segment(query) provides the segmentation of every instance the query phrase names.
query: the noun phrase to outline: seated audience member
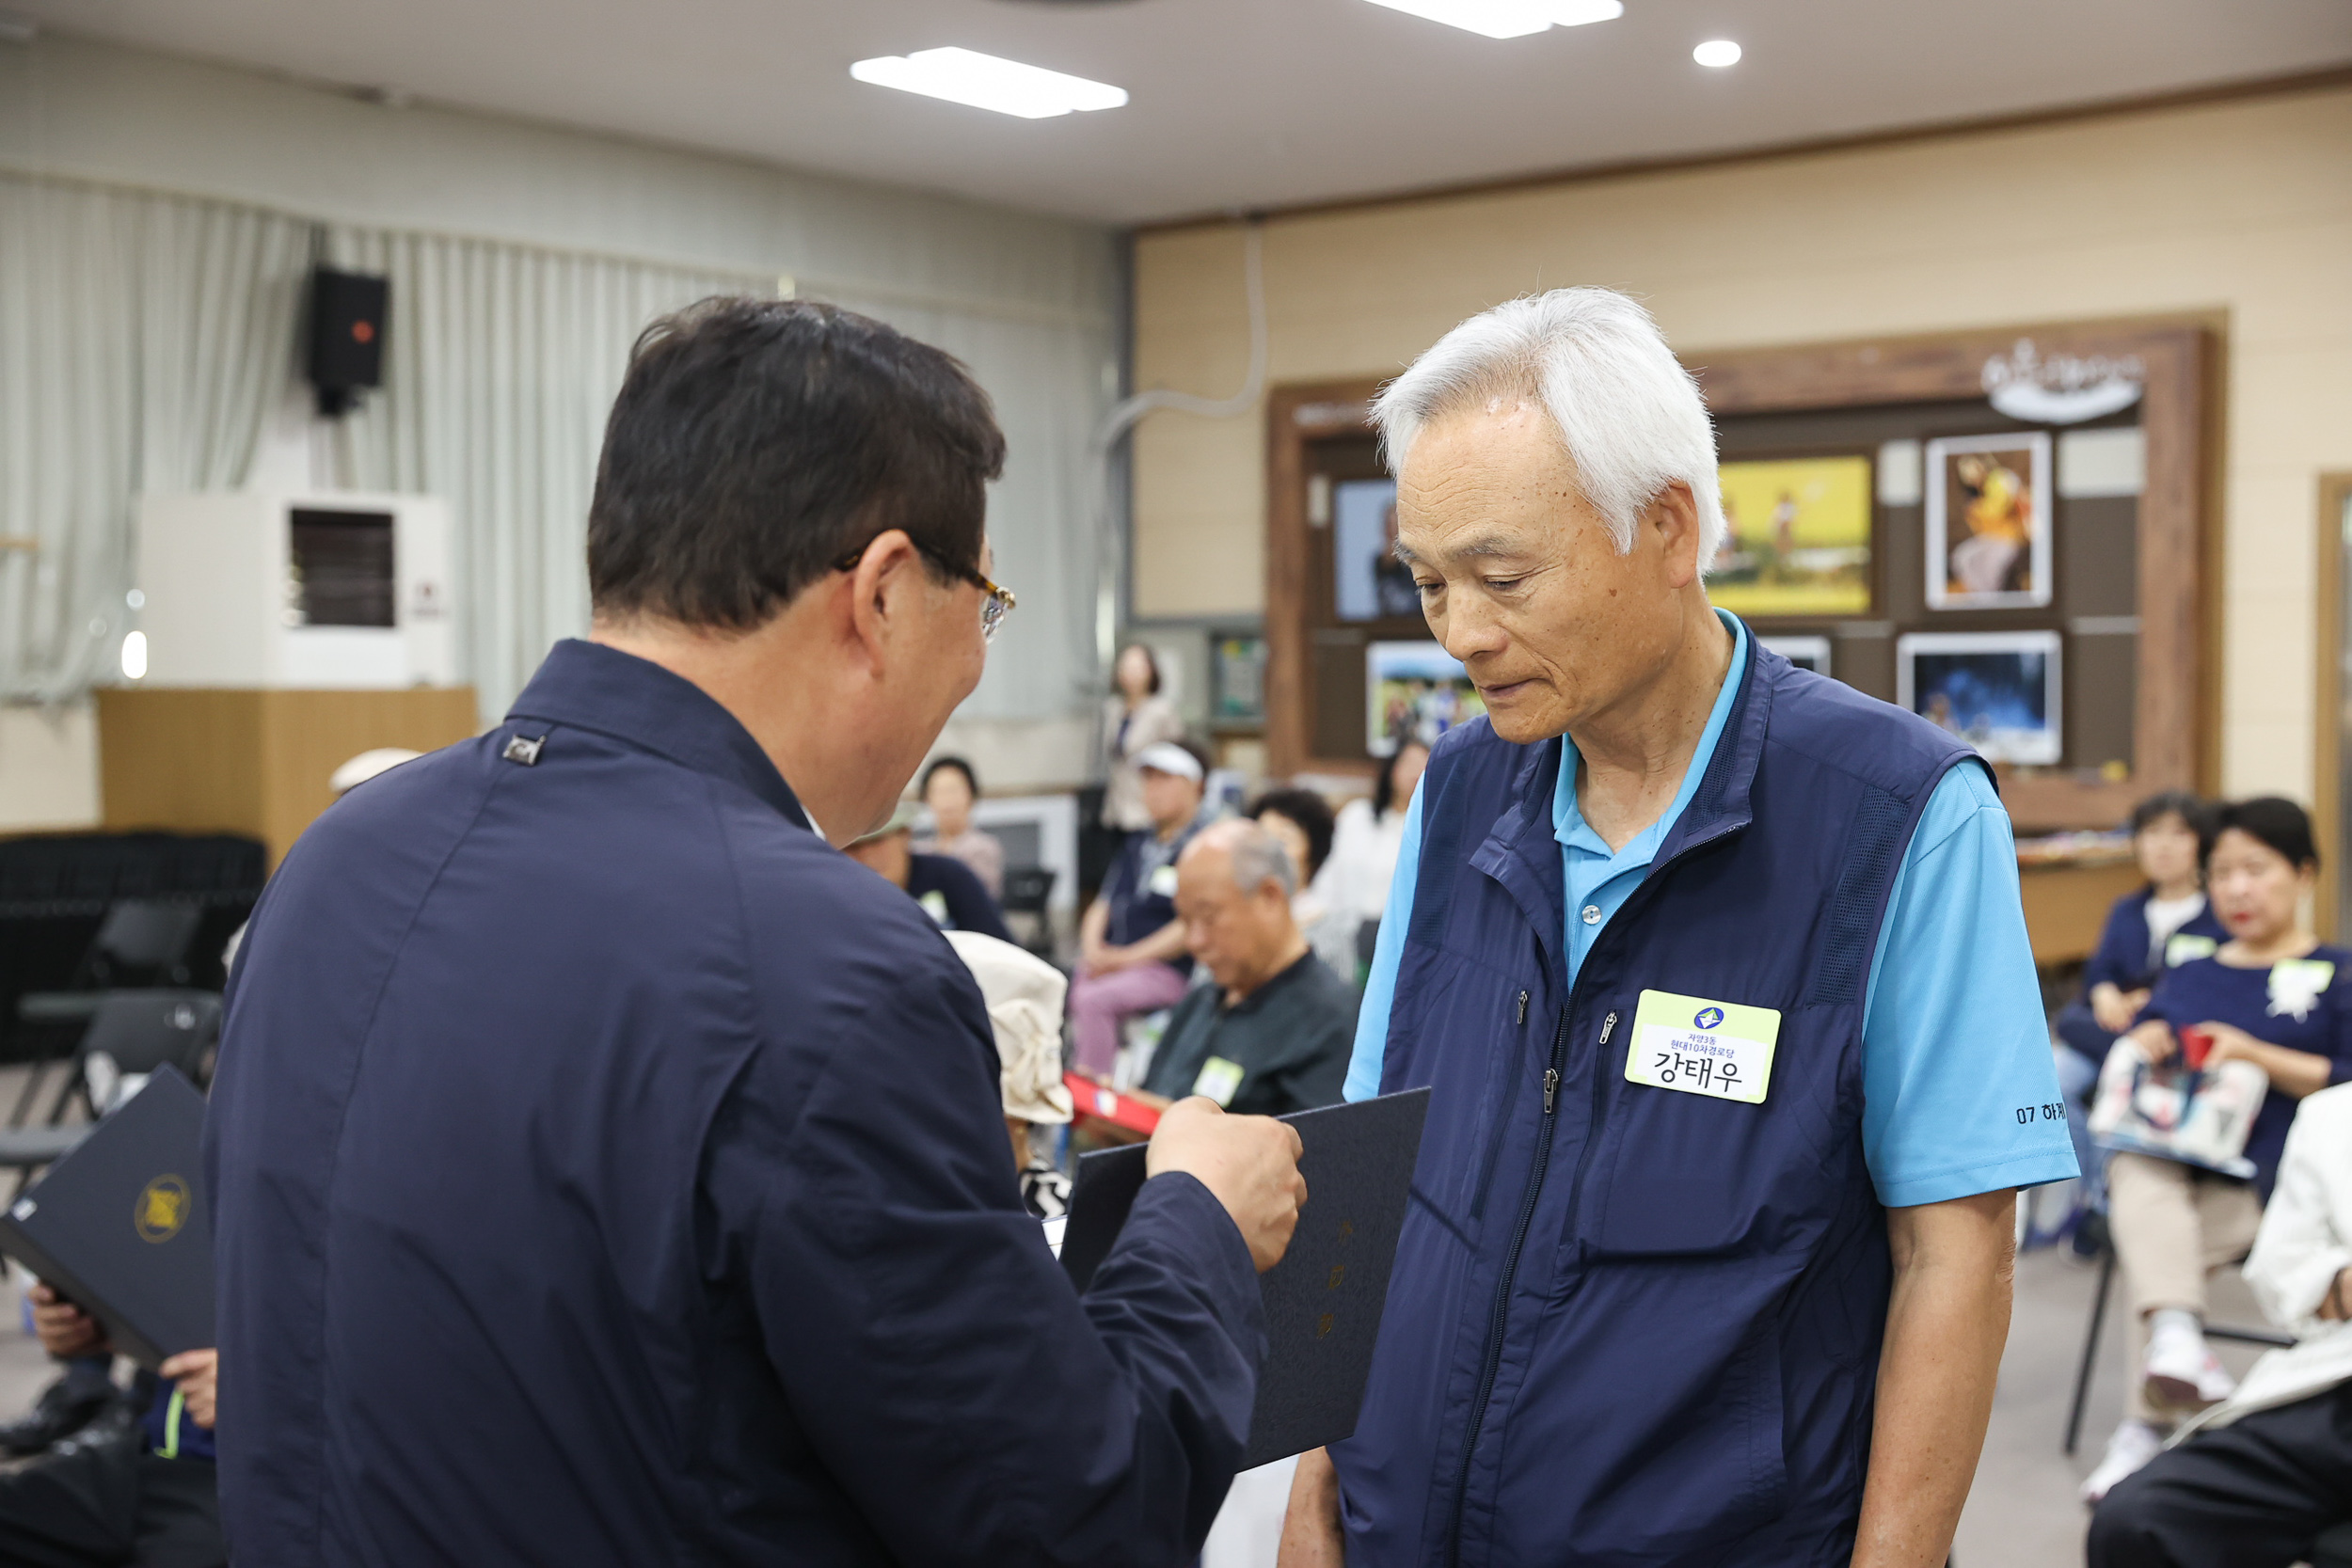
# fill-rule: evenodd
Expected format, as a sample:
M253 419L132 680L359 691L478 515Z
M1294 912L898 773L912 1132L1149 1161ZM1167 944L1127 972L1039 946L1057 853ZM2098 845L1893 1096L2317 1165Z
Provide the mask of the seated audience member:
M2108 1049L2135 1022L2159 972L2176 962L2211 954L2227 936L2207 907L2201 864L2207 814L2204 804L2188 792L2169 791L2139 801L2130 819L2133 851L2147 884L2119 898L2108 912L2097 948L2084 968L2081 994L2060 1012L2055 1028L2062 1045L2058 1054L2058 1080L2074 1112L2069 1120L2078 1160L2093 1201L2105 1188L2098 1179L2099 1158L2086 1132L2088 1104Z
M1168 1102L1188 1095L1204 1095L1235 1113L1277 1116L1340 1101L1352 1046L1357 1008L1357 994L1318 958L1295 921L1290 904L1297 884L1287 852L1274 833L1256 822L1237 820L1216 823L1197 834L1179 858L1176 903L1189 948L1216 983L1194 989L1178 1004L1153 1054L1144 1089Z
M1006 941L1011 941L998 907L974 873L961 862L946 856L914 852L912 844L913 808L902 804L882 827L848 846L845 852L910 894L944 930L973 930Z
M1348 921L1335 914L1313 885L1329 855L1334 831L1333 812L1322 795L1311 789L1288 788L1266 791L1244 814L1263 826L1280 842L1301 881L1291 906L1299 927L1325 964L1344 980L1355 974L1356 930Z
M183 1353L164 1362L160 1377L142 1371L129 1402L118 1399L97 1418L43 1454L0 1476L0 1562L54 1568L133 1564L148 1568L213 1568L227 1561L213 1460L217 1353L207 1349ZM35 1331L50 1354L69 1361L110 1357L112 1352L95 1321L44 1285L33 1288Z
M1200 753L1186 742L1160 742L1136 755L1142 803L1153 826L1126 834L1098 897L1081 920L1079 970L1070 991L1073 1062L1080 1071L1107 1078L1114 1066L1125 1019L1173 1006L1184 994L1191 970L1183 926L1175 917L1176 860L1193 834L1207 771Z
M2169 1060L2179 1049L2178 1029L2201 1028L2211 1039L2206 1067L2243 1059L2264 1069L2270 1086L2243 1149L2257 1174L2251 1181L2144 1153L2116 1152L2107 1167L2110 1229L2132 1307L2132 1403L2101 1465L2084 1483L2084 1497L2094 1502L2154 1454L2176 1418L2228 1397L2233 1383L2202 1337L2206 1273L2242 1256L2253 1239L2297 1101L2352 1074L2352 953L2323 944L2299 924L2299 905L2311 891L2317 863L2309 817L2292 801L2268 797L2218 807L2205 860L2207 894L2229 940L2213 954L2164 970L2128 1039L2152 1061Z
M993 900L1003 898L1004 849L998 838L973 826L972 808L978 796L976 775L968 762L959 756L944 755L930 762L921 778L919 796L932 816L932 832L913 841L916 852L943 855L961 861L977 877Z
M1074 1106L1063 1076L1062 1028L1067 982L1058 969L1014 944L976 932L952 931L946 937L977 982L989 1013L999 1059L1003 1109L1025 1206L1041 1220L1067 1212L1070 1180L1034 1149L1031 1135L1034 1127L1068 1124Z
M1375 927L1382 914L1406 828L1408 810L1428 758L1429 749L1418 741L1406 740L1377 774L1372 798L1348 801L1337 815L1332 847L1315 889L1333 919L1343 922L1358 944L1348 975L1352 980L1369 959L1370 944L1356 936L1365 926Z
M2287 1138L2274 1191L2243 1273L2272 1321L2297 1337L2296 1346L2265 1354L2229 1400L2197 1419L2183 1438L2116 1486L2100 1505L2090 1528L2090 1568L2276 1568L2307 1559L2317 1533L2352 1514L2352 1086L2336 1086L2304 1099Z

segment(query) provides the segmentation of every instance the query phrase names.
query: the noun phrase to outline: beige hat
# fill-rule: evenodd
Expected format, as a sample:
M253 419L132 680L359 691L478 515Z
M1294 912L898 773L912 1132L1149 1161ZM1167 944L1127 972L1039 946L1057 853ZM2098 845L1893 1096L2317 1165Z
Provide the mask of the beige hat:
M1062 1075L1062 1018L1068 981L1056 968L1018 946L983 934L958 930L944 933L978 982L990 1015L1000 1059L1000 1087L1004 1116L1034 1123L1058 1124L1071 1121L1074 1104Z
M849 847L872 842L900 832L911 831L917 818L919 808L915 803L900 800L885 822L854 839Z
M411 749L395 747L371 749L354 756L336 768L328 781L331 789L339 796L400 764L414 760L424 753Z

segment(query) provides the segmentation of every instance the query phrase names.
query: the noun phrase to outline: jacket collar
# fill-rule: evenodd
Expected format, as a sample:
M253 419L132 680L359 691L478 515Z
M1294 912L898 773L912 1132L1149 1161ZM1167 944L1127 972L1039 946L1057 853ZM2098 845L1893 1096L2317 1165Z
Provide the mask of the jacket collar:
M608 646L572 638L558 641L509 711L510 722L540 721L594 732L660 756L675 764L740 785L800 827L811 827L806 813L763 750L732 714L694 684L647 660Z
M1564 903L1565 874L1551 814L1564 750L1555 739L1518 748L1524 756L1510 790L1510 802L1471 859L1472 866L1500 881L1537 934L1558 973L1565 974ZM1743 829L1751 823L1753 785L1768 729L1773 677L1788 662L1751 635L1740 688L1698 788L1651 863L1663 865L1687 848Z

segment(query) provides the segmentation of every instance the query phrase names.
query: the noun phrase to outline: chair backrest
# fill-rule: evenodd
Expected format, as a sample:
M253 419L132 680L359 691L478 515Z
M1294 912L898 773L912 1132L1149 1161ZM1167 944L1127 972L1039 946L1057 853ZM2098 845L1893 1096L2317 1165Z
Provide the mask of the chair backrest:
M1057 878L1055 870L1039 866L1009 867L1004 874L1001 906L1006 911L1040 915L1045 912Z
M123 899L111 905L93 942L94 954L114 964L161 972L183 963L203 917L203 910L194 903L147 899Z
M103 1051L123 1074L144 1074L168 1063L193 1081L198 1081L201 1058L217 1034L223 1006L218 993L190 990L114 990L104 995L79 1048L84 1057Z

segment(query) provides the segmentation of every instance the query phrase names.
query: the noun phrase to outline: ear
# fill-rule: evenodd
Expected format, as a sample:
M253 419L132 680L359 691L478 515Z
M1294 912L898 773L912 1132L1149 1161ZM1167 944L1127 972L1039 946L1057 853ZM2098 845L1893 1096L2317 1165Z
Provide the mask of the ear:
M1654 534L1661 543L1665 578L1669 586L1679 591L1698 580L1700 575L1699 546L1701 530L1694 494L1686 480L1670 480L1646 507L1638 524L1643 531Z
M893 636L910 625L920 609L915 597L927 575L919 554L903 530L887 530L868 544L850 576L843 635L862 654L869 673L879 674L883 667L886 650Z

